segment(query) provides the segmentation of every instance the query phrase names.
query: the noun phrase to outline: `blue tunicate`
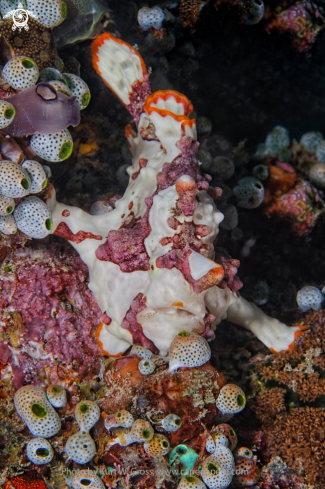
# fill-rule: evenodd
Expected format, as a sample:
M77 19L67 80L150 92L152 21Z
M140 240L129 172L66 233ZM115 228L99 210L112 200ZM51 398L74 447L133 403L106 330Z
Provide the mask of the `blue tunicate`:
M265 142L266 149L269 155L276 157L280 152L282 150L290 146L290 138L288 130L282 126L278 125L273 128L271 132L267 136Z
M196 461L199 456L192 448L184 444L176 446L170 453L169 460L169 465L178 464L182 464L185 468L182 473L184 475L188 475L193 469L195 465Z
M300 143L304 148L305 149L309 151L315 152L317 147L319 143L323 141L323 135L319 132L311 131L313 132L308 132L302 135L301 140L300 138Z
M306 286L299 290L296 297L297 303L301 311L305 312L309 310L309 309L313 309L317 311L321 309L324 298L323 294L320 292L318 288L311 286Z

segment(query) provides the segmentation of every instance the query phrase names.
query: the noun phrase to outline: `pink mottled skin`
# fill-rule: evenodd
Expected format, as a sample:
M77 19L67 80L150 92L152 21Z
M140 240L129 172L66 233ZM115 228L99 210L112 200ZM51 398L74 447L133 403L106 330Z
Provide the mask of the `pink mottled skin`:
M215 261L221 265L224 270L224 277L222 281L218 285L219 288L224 289L227 287L233 292L234 292L242 288L243 284L239 278L237 274L238 269L240 265L239 260L231 258L229 254L223 249L219 248L215 248Z
M146 307L146 297L139 293L134 299L131 304L131 305L122 322L121 327L128 330L132 335L133 340L133 344L142 346L151 350L153 353L158 354L159 352L151 340L146 337L143 332L142 327L137 321L136 317L139 312L143 311Z
M2 292L0 299L0 310L3 311L1 319L6 325L3 330L10 331L11 326L6 311L16 311L21 314L24 326L20 333L20 345L13 350L9 340L3 343L10 349L10 359L6 346L0 350L0 361L13 366L14 383L17 388L25 382L42 383L41 371L46 372L48 382L64 382L69 384L77 380L91 378L99 372L101 354L95 339L95 331L100 320L101 312L88 287L88 268L71 250L63 251L52 245L50 249L45 247L36 252L20 251L13 252L10 257L11 272L0 275L0 285ZM42 353L38 356L37 349Z
M132 86L132 91L130 94L130 104L126 106L127 109L130 113L138 125L138 121L139 123L140 116L143 111L143 106L147 98L151 94L151 90L149 82L149 78L147 74L144 74L144 81L136 81Z

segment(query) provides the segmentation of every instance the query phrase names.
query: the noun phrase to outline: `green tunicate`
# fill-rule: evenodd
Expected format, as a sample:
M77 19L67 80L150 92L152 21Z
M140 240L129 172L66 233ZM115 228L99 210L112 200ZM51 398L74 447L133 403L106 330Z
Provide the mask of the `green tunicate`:
M41 187L42 185L42 189L44 189L47 185L47 180L45 180L43 181Z
M24 68L29 69L33 68L35 65L33 61L29 58L25 58L22 60L22 64Z
M30 188L30 184L28 180L24 178L24 179L21 180L21 184L24 189L27 190Z
M185 330L181 331L179 334L178 332L178 336L183 337L188 337L189 335L190 334L186 331Z
M66 159L71 155L73 147L72 143L68 141L68 142L63 143L59 152L59 155L58 155L61 160L65 160Z
M14 208L12 207L14 206L8 206L6 210L7 214L11 214L12 213Z
M175 447L170 453L169 460L169 464L172 465L175 463L181 463L185 468L183 472L184 476L189 474L193 469L195 465L196 461L199 456L192 448L184 444L182 444Z
M53 222L52 219L48 218L47 220L46 218L45 225L45 226L48 231L52 230L53 226Z
M145 429L145 430L142 431L142 435L144 439L146 439L150 438L151 434L151 432L150 431Z
M240 395L237 396L237 402L238 406L242 407L243 406L245 405L245 398L244 396L240 394Z
M54 393L59 393L61 392L61 388L58 386L54 386L53 385L52 390Z
M93 39L100 33L101 25L101 19L105 13L109 15L108 7L105 0L65 0L66 6L66 16L67 20L54 28L52 32L54 39L57 48L61 48L67 45L82 41L88 39Z
M90 92L85 92L82 96L81 100L82 106L86 107L89 103L90 99Z
M40 457L47 457L49 454L49 450L44 448L38 448L36 451L36 455Z
M79 408L79 409L82 414L86 414L89 410L89 405L86 403L84 403L80 405Z
M9 107L10 108L8 108L4 111L4 115L5 119L7 119L8 120L13 118L15 114L15 110L14 109Z
M4 268L4 272L8 273L12 272L12 270L10 266L5 266Z
M31 409L33 413L33 414L39 418L44 418L47 414L47 410L42 404L38 403L34 403L31 405Z
M64 20L67 16L67 7L66 3L62 2L61 9L61 16Z

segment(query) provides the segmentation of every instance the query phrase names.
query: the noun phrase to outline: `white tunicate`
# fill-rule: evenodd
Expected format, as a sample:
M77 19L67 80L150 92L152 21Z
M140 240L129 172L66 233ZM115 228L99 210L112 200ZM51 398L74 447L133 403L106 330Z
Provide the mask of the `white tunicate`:
M31 385L20 387L14 397L14 402L16 410L20 417L24 420L30 431L35 436L39 436L44 438L48 438L56 434L61 428L61 421L58 415L49 402L45 393L40 387L35 387Z
M264 198L264 188L262 183L257 179L253 177L245 177L239 180L238 185L233 188L233 191L236 196L238 200L238 206L244 208L248 209L252 209L258 207L262 202Z
M182 424L182 421L180 417L176 415L171 413L172 414L167 415L161 422L163 429L168 432L173 432L178 430Z
M48 28L52 28L62 23L67 15L67 5L61 0L27 0L27 4L28 10L32 11L36 18L39 23Z
M267 136L265 142L265 146L268 153L272 156L277 156L281 150L290 146L290 138L288 130L282 126L278 125L273 128L271 132Z
M302 135L301 140L300 138L300 143L304 148L305 149L309 151L315 152L317 147L319 143L323 141L323 135L319 132L311 131L313 132L308 132Z
M66 405L67 401L66 389L58 385L52 385L52 384L48 386L47 391L47 397L52 406L58 408L64 407Z
M10 214L6 216L0 216L0 232L6 235L16 234L17 230L17 226L14 218L12 214Z
M236 228L238 224L238 214L237 209L234 205L230 204L223 203L218 206L218 210L224 215L224 219L220 222L220 227L226 230L232 230Z
M241 447L237 449L235 453L235 457L243 457L251 460L253 457L254 456L252 451L246 447Z
M203 480L209 489L221 489L225 488L229 486L232 480L233 475L233 471L229 471L227 467L223 467L219 462L218 457L215 456L215 454L212 454L203 461L202 466L201 472L201 476Z
M106 429L109 430L112 428L116 427L131 428L134 422L134 419L132 414L126 410L122 410L114 414L107 416L104 423Z
M133 345L131 349L130 354L134 354L145 360L147 359L151 359L153 355L153 353L148 349L142 346L138 345Z
M238 386L234 384L227 384L222 387L217 398L216 405L219 411L223 414L235 414L243 410L246 404L246 399L244 391Z
M190 367L192 368L201 366L210 360L211 352L209 345L205 338L193 332L189 333L185 331L181 331L174 339L171 344L169 351L169 371L175 370L181 367Z
M129 182L129 178L130 178L127 172L125 171L131 166L127 164L122 164L118 169L115 174L116 178L120 184L121 186L125 187L127 186Z
M52 447L50 443L46 439L41 437L36 437L38 438L34 438L27 443L26 450L26 454L28 459L33 463L37 465L42 465L48 463L52 460L54 455Z
M133 424L130 433L130 439L134 441L132 442L136 442L140 443L149 441L153 438L154 434L154 431L151 425L148 421L141 419L137 419Z
M305 312L311 309L318 311L321 309L324 298L323 294L321 293L319 289L313 286L306 286L298 291L296 298L298 306L301 311Z
M18 9L18 7L20 3L22 4L22 8L26 8L27 7L26 2L26 0L1 0L0 3L0 12L3 17L8 14L11 18L12 16L12 11Z
M215 175L215 176L224 180L227 180L233 176L235 169L235 167L233 161L228 158L224 156L218 156L214 158L213 159L212 163L210 166L210 171L211 175Z
M17 163L7 160L2 160L0 163L0 191L3 196L14 198L24 197L29 194L31 184L31 180L29 175L25 169Z
M154 363L149 359L144 359L140 361L138 365L138 368L141 374L146 375L153 373L156 367Z
M15 56L8 61L5 65L2 71L1 75L11 87L17 90L24 90L36 84L37 80L39 76L39 71L36 63L31 59L25 56Z
M325 163L325 141L321 141L317 146L316 150L316 154L317 158L320 163Z
M264 15L265 9L265 8L264 4L262 0L251 0L251 2L248 8L248 12L244 20L244 24L249 25L253 25L259 23L262 19Z
M47 82L59 93L61 93L69 97L73 96L72 95L71 92L66 83L63 82L59 80L54 80Z
M138 12L137 17L140 28L144 31L148 30L151 28L160 29L165 18L165 13L160 7L156 6L152 8L146 7L142 7Z
M32 160L25 160L21 166L29 173L31 180L31 185L29 191L32 194L41 192L45 188L47 184L47 176L45 171L43 167L39 162Z
M30 237L38 239L44 238L51 233L53 225L51 214L46 204L37 197L29 197L18 205L14 212L14 216L18 229Z
M10 214L14 211L15 206L15 202L13 198L7 197L4 196L0 194L0 216L6 216Z
M310 182L318 188L323 189L325 189L325 164L321 163L317 163L310 168L309 173L309 178Z
M267 166L262 164L259 164L254 167L252 171L254 177L259 180L262 181L266 181L269 176L269 171Z
M75 96L80 109L81 110L85 109L88 105L90 101L91 96L90 94L90 90L88 86L79 76L72 74L67 73L63 73L62 75L70 91L72 96Z
M73 489L105 489L105 486L100 477L93 472L95 471L88 469L83 469L85 470L80 470L75 473L72 478L71 485Z
M79 464L83 464L87 463L95 456L96 452L96 447L94 442L89 433L84 433L78 432L70 437L67 441L65 448L65 452L71 460Z
M96 423L100 417L100 410L97 404L92 401L87 400L79 402L76 406L75 411L75 417L81 431L82 432L88 432Z
M7 101L3 100L0 100L0 129L3 129L9 126L13 120L15 116L15 109L13 105Z
M71 135L67 129L65 129L56 133L36 133L32 136L30 141L30 145L34 152L40 157L50 162L59 162L63 161L68 158L71 154L73 149L73 141Z
M43 82L60 81L64 83L66 86L66 83L60 71L55 68L49 67L40 71L39 78L38 82Z

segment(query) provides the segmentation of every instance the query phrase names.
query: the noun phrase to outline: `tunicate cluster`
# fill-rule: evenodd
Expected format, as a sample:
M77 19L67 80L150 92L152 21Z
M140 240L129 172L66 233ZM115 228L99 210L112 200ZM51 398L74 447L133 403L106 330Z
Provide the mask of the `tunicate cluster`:
M11 234L16 232L17 228L28 236L34 238L40 239L45 237L52 231L52 220L50 212L47 206L43 201L36 197L29 197L19 203L15 210L15 201L12 199L25 197L30 193L37 193L42 191L47 185L47 175L42 165L38 162L31 160L26 160L22 165L8 160L1 160L0 165L0 231L6 234Z
M274 156L279 156L285 150L289 148L290 144L290 138L288 130L282 126L278 125L273 128L271 132L267 136L265 142L265 146L267 151L269 155Z
M323 294L319 290L319 289L313 286L306 286L298 291L296 298L298 306L301 311L305 312L309 310L309 309L313 309L317 311L321 309L324 298Z
M26 455L34 464L39 465L49 463L53 457L53 450L51 445L46 439L55 435L61 428L61 420L57 413L54 409L51 397L47 397L45 393L40 387L29 385L19 388L14 397L14 402L16 410L19 415L25 422L31 433L36 437L29 441L26 448Z
M235 169L235 167L233 161L228 158L224 156L218 156L214 158L213 158L212 162L210 166L209 172L217 177L222 179L223 180L227 180L233 176Z
M100 416L100 411L98 405L92 401L85 400L78 403L75 409L75 417L79 427L80 431L69 438L65 446L65 451L69 458L79 464L84 464L89 462L94 456L96 452L96 447L94 442L89 433L90 429L96 424Z
M105 427L108 431L109 430L116 427L131 428L133 424L134 420L133 415L126 410L122 410L114 414L108 416L105 420Z

